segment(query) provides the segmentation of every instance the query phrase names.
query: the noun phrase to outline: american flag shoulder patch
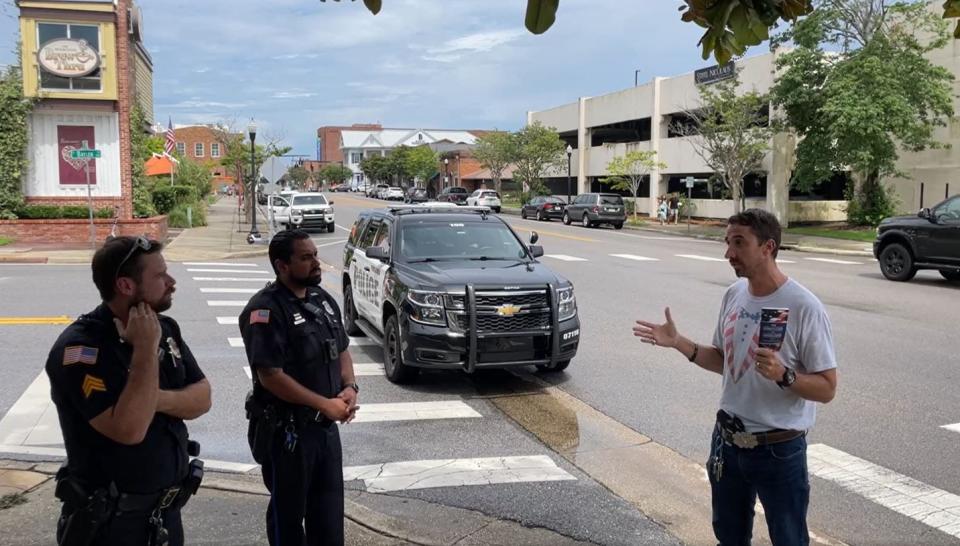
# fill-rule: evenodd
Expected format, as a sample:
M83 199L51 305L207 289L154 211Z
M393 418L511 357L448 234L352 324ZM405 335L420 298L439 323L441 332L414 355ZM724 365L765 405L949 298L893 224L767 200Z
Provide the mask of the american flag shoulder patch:
M251 311L249 319L249 324L263 323L265 324L269 323L270 310L266 309L260 309Z
M92 365L96 364L99 348L78 345L68 346L64 349L63 366L67 366L75 364L81 364Z

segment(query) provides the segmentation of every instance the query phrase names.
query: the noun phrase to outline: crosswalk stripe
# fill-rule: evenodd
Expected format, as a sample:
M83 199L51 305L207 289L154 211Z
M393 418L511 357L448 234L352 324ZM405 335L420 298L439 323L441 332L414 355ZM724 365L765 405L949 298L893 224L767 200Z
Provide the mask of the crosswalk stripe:
M550 254L544 256L544 257L566 261L574 262L583 261L588 261L587 259L578 257L560 254Z
M805 260L845 265L862 265L862 262L852 261L828 258L806 257Z
M355 376L384 376L384 369L382 364L370 363L354 363L353 366ZM364 410L365 412L366 404L364 406Z
M230 347L237 348L244 348L245 346L242 337L229 337L228 340Z
M244 373L247 375L248 379L251 379L252 381L252 374L251 370L249 366L244 366L243 369Z
M254 277L248 278L226 277L192 277L193 280L201 282L267 282L276 280L272 278Z
M385 492L428 488L532 482L572 480L577 479L556 465L547 455L525 456L427 460L396 462L382 464L344 467L344 481L363 480L367 492Z
M698 260L702 261L721 262L726 262L727 260L719 258L690 254L677 254L676 257Z
M349 346L378 346L378 344L373 340L369 338L365 337L349 337Z
M183 265L190 266L201 266L218 267L222 266L241 267L259 267L259 264L249 263L241 263L219 262L183 262Z
M241 300L208 300L207 302L208 306L213 307L243 307L249 302Z
M945 425L940 428L956 432L960 432L960 423L954 423L956 424Z
M245 274L269 274L269 272L264 270L247 270L229 269L207 268L188 268L187 272L210 273L222 273Z
M797 262L790 260L780 259L776 259L776 263L790 264L794 264Z
M629 254L610 254L610 256L615 257L637 261L659 261L659 258L654 258L648 257Z
M417 402L395 403L364 403L357 413L354 423L384 422L401 421L470 418L478 418L483 417L478 412L462 401L456 400L448 401Z
M224 317L216 317L218 324L225 325L239 325L239 317L234 317L226 316Z
M960 539L960 496L939 489L823 444L815 444L808 447L808 461L810 474L831 481L880 505Z
M253 288L200 288L201 293L208 293L215 294L219 293L228 294L254 294L259 291L259 289Z

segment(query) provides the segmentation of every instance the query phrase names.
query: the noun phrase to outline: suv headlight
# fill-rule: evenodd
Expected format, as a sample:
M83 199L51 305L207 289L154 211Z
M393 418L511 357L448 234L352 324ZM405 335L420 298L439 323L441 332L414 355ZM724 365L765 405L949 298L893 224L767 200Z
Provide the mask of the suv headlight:
M443 293L411 290L407 296L412 308L411 319L418 322L430 325L445 326L446 322L443 305Z
M570 319L576 316L577 312L577 309L573 286L568 286L557 290L558 308L558 320L562 321Z
M304 214L302 210L298 209L291 209L290 214L290 218L292 222L298 224L302 222Z

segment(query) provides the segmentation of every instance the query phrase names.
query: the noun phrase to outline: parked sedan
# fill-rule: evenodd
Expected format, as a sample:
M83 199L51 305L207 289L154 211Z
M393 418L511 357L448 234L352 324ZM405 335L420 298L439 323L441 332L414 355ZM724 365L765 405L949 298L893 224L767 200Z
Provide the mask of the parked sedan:
M543 221L548 221L552 218L562 219L566 204L562 199L551 196L535 196L522 206L521 213L521 217L525 219L529 217L534 217L538 220Z
M465 204L468 194L467 189L460 187L448 187L443 189L436 199L438 201L455 203L461 205Z
M429 201L430 199L427 188L413 187L408 189L404 202L412 204L419 203L423 203Z
M585 227L592 227L605 223L610 224L616 229L621 229L626 220L625 206L622 197L616 194L598 193L585 193L577 196L575 200L567 206L563 214L563 222L568 225L575 221L579 222Z
M466 199L466 204L469 206L485 206L491 208L494 212L499 213L501 209L501 202L499 194L493 190L478 189Z
M401 187L390 187L383 191L383 199L390 200L404 200L404 193Z

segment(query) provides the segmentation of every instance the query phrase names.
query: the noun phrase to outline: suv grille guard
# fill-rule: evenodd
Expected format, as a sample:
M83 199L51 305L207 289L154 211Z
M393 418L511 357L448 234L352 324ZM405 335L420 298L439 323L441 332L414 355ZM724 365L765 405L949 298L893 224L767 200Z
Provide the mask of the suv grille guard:
M468 346L468 353L464 368L465 372L472 373L476 370L477 363L478 341L476 300L477 286L468 283L465 287L465 310L468 320L468 330L467 334ZM558 304L555 285L551 283L546 284L547 296L550 312L551 334L551 348L549 362L551 367L555 366L558 360L560 352L560 344L558 310ZM478 291L483 292L486 287L481 287ZM494 287L489 288L493 290L498 290Z

